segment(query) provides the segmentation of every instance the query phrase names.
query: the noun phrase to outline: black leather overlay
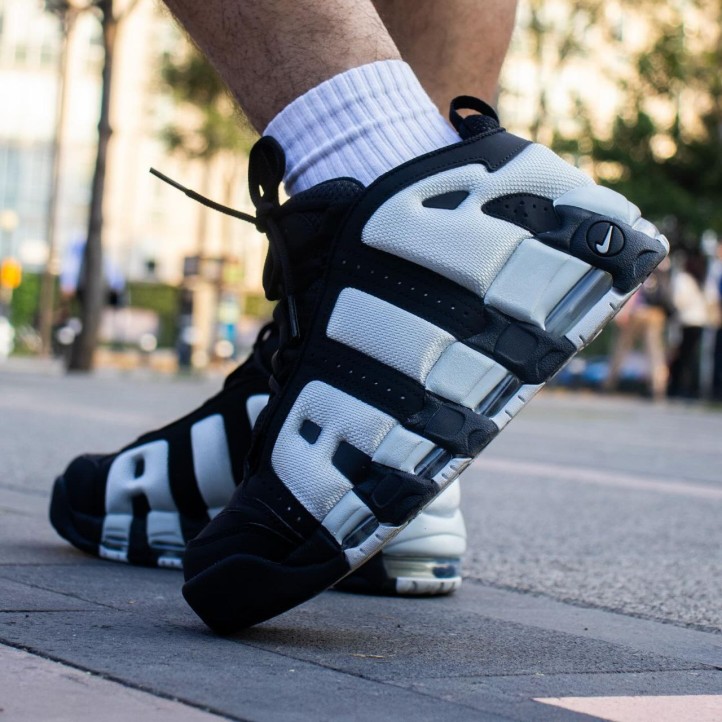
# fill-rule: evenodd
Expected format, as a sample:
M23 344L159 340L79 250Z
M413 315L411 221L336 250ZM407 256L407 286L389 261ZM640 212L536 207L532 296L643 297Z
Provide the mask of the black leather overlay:
M476 413L465 407L446 401L427 392L423 409L405 424L413 431L431 440L454 455L474 457L498 434L498 427L489 419Z
M354 487L355 492L372 511L380 522L396 526L405 523L422 509L439 490L436 483L423 477L419 477L372 462L365 478Z
M554 337L536 326L513 319L490 307L485 307L484 312L484 321L483 330L474 336L465 339L465 343L492 358L512 372L522 383L537 384L547 381L576 351L574 345L564 337Z
M455 210L469 195L469 191L453 191L430 197L422 201L422 206L429 208Z
M560 219L554 208L553 203L550 199L540 196L528 194L510 194L512 195L501 196L489 201L482 206L482 213L507 221L524 228L535 234L541 233L557 229L560 225Z

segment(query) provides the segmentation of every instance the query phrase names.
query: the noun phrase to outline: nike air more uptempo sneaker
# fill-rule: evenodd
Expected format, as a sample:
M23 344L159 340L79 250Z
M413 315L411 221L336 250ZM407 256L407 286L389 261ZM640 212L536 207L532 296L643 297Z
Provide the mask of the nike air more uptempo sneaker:
M225 506L243 475L243 466L250 441L253 424L267 402L270 359L278 344L278 336L270 324L261 330L250 358L227 378L223 390L188 415L162 428L145 434L117 453L85 455L74 459L54 484L50 507L50 521L60 535L79 549L107 559L141 565L180 568L186 544Z
M184 596L201 619L223 634L269 619L316 595L368 561L459 476L466 467L576 352L589 343L669 251L667 242L627 199L594 183L549 150L503 131L489 106L471 97L453 102L451 118L463 141L398 166L365 189L349 178L325 182L279 205L278 188L284 173L284 154L273 138L263 137L251 152L249 177L256 218L230 210L267 233L271 245L263 280L268 297L279 300L275 316L280 328L280 346L273 359L272 396L249 454L244 478L226 508L189 544L184 559ZM304 220L315 207L319 216L310 231ZM459 111L465 107L478 113L462 118Z
M75 459L55 482L50 507L51 523L62 537L83 551L114 561L181 569L186 542L198 534L208 521L227 504L239 480L256 418L267 403L271 356L278 346L278 334L272 323L262 329L250 358L229 376L222 391L190 414L161 429L147 433L116 454L86 455ZM459 508L459 488L452 488L400 535L388 561L378 558L378 566L345 580L347 590L375 594L436 595L450 593L461 585L461 559L466 547L466 532Z

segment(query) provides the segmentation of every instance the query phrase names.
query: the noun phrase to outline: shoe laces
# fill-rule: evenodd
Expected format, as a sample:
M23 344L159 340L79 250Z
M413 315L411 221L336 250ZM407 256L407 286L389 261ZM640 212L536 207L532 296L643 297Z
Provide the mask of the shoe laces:
M253 350L254 361L269 372L271 391L278 392L301 344L301 327L296 295L307 290L309 284L296 283L298 273L294 274L286 238L281 227L281 222L285 215L300 211L329 211L329 202L321 200L306 202L301 209L297 206L288 208L280 203L279 190L285 171L285 154L276 140L265 135L252 148L249 159L249 194L256 210L255 216L218 203L186 187L155 169L149 169L152 174L179 190L192 199L212 209L251 224L268 238L269 250L263 270L263 286L268 300L279 302L274 312L274 319L278 322L280 333L279 345L271 360L270 370L262 354L263 340L267 339L271 324L262 328Z

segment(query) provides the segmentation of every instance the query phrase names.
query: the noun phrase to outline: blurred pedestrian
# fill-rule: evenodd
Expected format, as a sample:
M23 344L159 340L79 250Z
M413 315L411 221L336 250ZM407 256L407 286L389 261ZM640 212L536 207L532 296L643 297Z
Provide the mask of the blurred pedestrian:
M668 376L665 336L667 320L673 309L669 267L669 262L665 261L646 281L630 301L622 310L616 319L618 329L607 378L604 385L605 391L612 391L617 388L624 361L637 344L641 342L649 371L648 380L650 395L656 400L662 400L666 395Z
M710 305L714 310L716 318L716 327L713 363L712 396L714 400L722 401L722 242L717 247L717 252L708 276L708 293L712 300Z
M682 269L675 274L672 280L672 295L675 311L675 319L680 329L679 342L673 350L670 359L668 393L669 397L698 398L700 394L700 349L703 331L709 320L708 305L704 290L706 274L706 259L697 252L688 254Z

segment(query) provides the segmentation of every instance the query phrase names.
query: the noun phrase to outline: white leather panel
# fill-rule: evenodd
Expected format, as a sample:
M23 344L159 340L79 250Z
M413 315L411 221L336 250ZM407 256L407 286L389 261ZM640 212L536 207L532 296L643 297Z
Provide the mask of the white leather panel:
M220 414L214 414L195 423L191 428L191 435L193 454L193 464L198 488L208 508L225 505L233 494L235 486L224 421Z
M106 512L132 514L132 497L142 493L147 497L151 509L170 511L177 510L170 491L168 476L168 443L164 440L157 440L128 450L118 455L111 465L108 475L105 498ZM135 478L136 464L143 459L143 470L141 475Z
M534 239L526 239L513 254L490 287L484 302L519 320L533 323L541 328L545 328L545 321L551 311L592 268L589 264L545 245Z
M455 342L447 347L427 377L426 386L433 393L472 409L477 408L481 402L498 384L509 373L502 366L480 353L459 342Z
M268 394L257 394L249 397L246 401L246 411L251 428L253 428L262 410L264 409L268 402L269 396Z
M300 393L287 417L275 443L272 455L272 466L279 477L294 495L314 517L321 521L353 486L331 463L340 441L345 441L372 457L385 435L398 423L394 419L375 408L323 382L311 381ZM316 443L311 444L300 435L300 428L306 418L322 428Z
M414 469L435 447L434 443L398 425L391 429L374 453L372 460L380 464L412 473Z
M481 208L488 201L500 195L516 193L531 193L554 199L576 187L594 185L587 176L562 160L547 148L533 143L506 165L491 174L480 164L470 164L435 174L400 191L387 200L370 218L362 232L362 242L416 263L438 273L483 296L518 244L529 235L529 231L509 222L483 214ZM426 198L453 191L466 191L470 195L454 210L423 207Z

